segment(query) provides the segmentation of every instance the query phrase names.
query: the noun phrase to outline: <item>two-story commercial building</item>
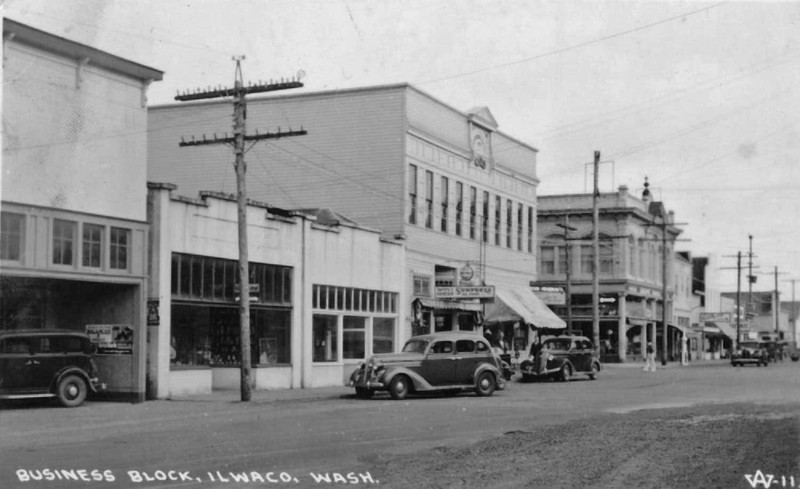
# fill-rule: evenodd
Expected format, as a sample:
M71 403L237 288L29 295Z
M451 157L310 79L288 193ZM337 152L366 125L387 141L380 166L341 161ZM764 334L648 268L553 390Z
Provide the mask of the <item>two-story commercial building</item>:
M661 315L664 302L663 286L667 280L667 320L669 329L666 336L668 354L679 350L683 330L674 321L669 298L675 289L671 279L675 273L674 242L681 231L675 226L673 213L667 211L663 203L653 201L646 187L641 198L631 195L624 185L617 192L598 195L599 221L599 330L600 350L604 361L624 361L640 358L647 342L653 341L659 354L663 353L664 329ZM561 195L538 196L539 249L539 277L531 285L544 288L562 288L570 291L564 302L550 306L561 318L566 319L571 331L593 337L593 197L590 193Z
M150 83L162 79L162 72L94 48L59 37L8 19L3 19L3 94L2 215L0 219L0 311L3 328L60 328L89 332L100 350L96 360L109 393L134 400L145 399L145 292L148 228L146 220L147 90Z

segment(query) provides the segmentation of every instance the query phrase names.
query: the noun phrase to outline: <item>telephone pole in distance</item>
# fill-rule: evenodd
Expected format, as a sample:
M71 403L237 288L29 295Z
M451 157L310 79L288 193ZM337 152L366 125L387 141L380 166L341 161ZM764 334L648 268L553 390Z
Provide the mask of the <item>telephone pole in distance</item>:
M233 135L221 137L208 138L204 135L202 140L181 140L179 147L218 144L227 144L233 147L235 155L234 165L236 174L237 191L239 267L240 357L240 380L241 401L250 401L251 395L250 297L250 282L247 231L247 208L245 148L245 143L250 141L254 143L260 140L304 135L308 133L303 128L299 130L279 131L271 133L246 135L246 95L253 93L261 93L302 87L300 80L304 74L301 70L296 78L288 81L262 83L245 86L242 79L241 62L245 56L233 56L236 63L234 88L210 88L206 91L199 90L176 95L175 100L186 101L227 97L233 97L234 113Z

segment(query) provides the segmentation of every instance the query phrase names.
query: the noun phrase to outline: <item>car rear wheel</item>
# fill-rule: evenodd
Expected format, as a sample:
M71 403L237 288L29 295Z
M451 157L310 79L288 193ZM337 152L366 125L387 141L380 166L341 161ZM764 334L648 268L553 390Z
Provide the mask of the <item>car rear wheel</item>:
M369 399L373 397L374 392L373 390L362 387L355 387L356 395L359 399Z
M393 378L389 386L389 390L391 397L395 400L400 400L405 399L410 389L410 382L408 378L404 375L398 375Z
M476 384L476 392L478 396L487 397L492 395L496 387L495 376L491 372L483 371L478 377Z
M81 405L84 401L88 393L88 389L86 381L78 375L72 374L66 376L58 383L56 393L58 399L61 404L66 407L76 407Z
M560 369L559 376L559 377L562 382L566 382L570 380L572 373L571 369L569 365L565 365Z
M599 372L599 366L596 364L592 364L591 371L588 375L591 380L596 380L598 376Z

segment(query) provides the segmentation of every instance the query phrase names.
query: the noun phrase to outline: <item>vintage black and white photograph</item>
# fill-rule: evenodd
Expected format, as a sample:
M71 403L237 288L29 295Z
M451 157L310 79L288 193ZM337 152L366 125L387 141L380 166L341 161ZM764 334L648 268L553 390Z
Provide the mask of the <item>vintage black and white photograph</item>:
M5 488L482 488L800 488L800 354L798 328L800 264L800 1L591 0L0 0L3 39L0 184L0 487Z

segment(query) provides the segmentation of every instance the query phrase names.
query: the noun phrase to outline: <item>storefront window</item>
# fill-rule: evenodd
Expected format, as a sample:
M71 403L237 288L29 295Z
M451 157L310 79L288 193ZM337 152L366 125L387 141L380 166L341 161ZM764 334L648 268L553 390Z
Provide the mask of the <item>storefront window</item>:
M366 317L343 316L343 359L361 359L365 357Z
M173 306L171 365L176 367L191 366L234 367L240 365L240 344L239 311L237 307L180 304ZM252 308L250 316L251 330L251 365L263 365L289 364L291 360L290 310Z
M395 322L395 318L373 318L372 354L389 353L394 351L394 342Z
M335 362L338 360L337 325L337 316L315 314L313 317L313 353L312 358L313 362Z

